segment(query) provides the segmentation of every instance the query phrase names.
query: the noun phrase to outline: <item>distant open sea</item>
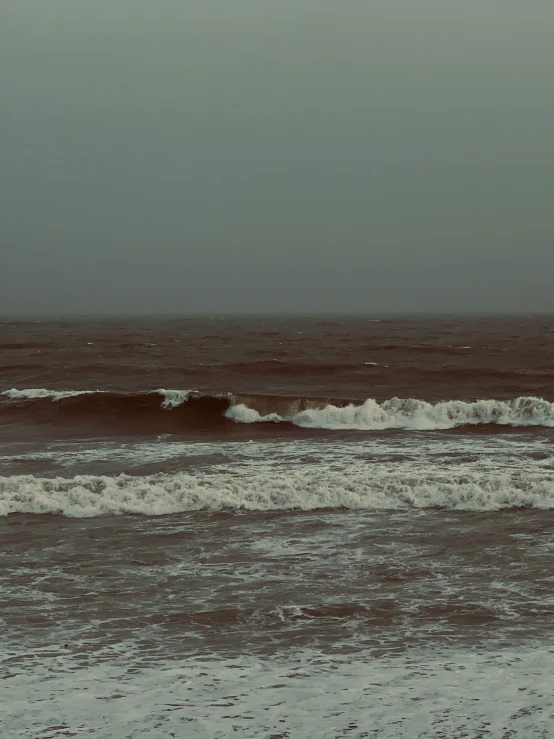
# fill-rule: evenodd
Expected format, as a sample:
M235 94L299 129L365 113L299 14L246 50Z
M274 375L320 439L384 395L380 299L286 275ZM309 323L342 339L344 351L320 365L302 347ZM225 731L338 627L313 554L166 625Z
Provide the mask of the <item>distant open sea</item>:
M50 739L57 737L226 739L443 738L529 739L554 737L554 318L217 318L0 322L0 737Z

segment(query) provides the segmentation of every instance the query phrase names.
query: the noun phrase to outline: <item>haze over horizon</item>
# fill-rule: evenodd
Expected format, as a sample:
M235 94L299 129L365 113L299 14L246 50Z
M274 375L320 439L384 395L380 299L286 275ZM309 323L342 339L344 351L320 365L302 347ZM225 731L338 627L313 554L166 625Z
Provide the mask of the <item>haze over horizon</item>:
M77 4L71 0L4 0L0 28L0 172L0 315L359 313L552 313L554 261L554 97L552 93L554 4L539 0L524 4L512 0L463 3L349 0L340 4L326 0L184 0L102 0Z

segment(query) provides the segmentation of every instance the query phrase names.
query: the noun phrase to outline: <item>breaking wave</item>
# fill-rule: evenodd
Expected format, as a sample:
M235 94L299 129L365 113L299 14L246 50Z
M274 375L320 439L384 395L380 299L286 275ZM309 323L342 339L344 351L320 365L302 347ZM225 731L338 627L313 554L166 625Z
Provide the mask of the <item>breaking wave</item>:
M161 390L132 393L98 390L51 390L40 388L18 390L14 389L1 392L0 409L0 420L23 422L35 424L56 424L73 427L78 426L85 432L110 434L130 430L138 434L176 433L189 427L212 426L227 422L225 414L231 404L230 396L206 394L185 390Z
M370 398L360 405L352 404L341 406L330 404L322 408L309 408L284 416L274 413L262 415L254 409L243 404L232 406L227 412L227 416L238 422L247 423L288 421L303 428L369 430L403 429L416 430L434 430L449 429L469 425L537 426L554 427L554 404L543 399L531 397L524 397L509 401L488 400L466 401L455 400L432 403L420 400L394 398L380 403Z
M511 400L449 400L433 403L424 400L394 398L380 402L370 398L362 402L352 400L228 393L212 394L189 390L161 390L127 393L114 391L26 389L14 389L0 393L0 420L14 418L33 423L60 423L83 424L91 430L100 426L113 431L122 426L132 425L134 432L157 433L185 431L187 427L269 423L289 424L307 429L378 431L397 429L428 431L452 429L465 426L488 425L519 427L554 427L554 403L538 397L521 397Z
M250 471L161 474L142 477L81 475L71 478L40 478L30 475L0 477L0 514L24 513L87 517L122 514L162 515L191 511L278 511L332 509L404 509L437 508L483 511L526 507L544 509L554 508L554 474L550 472L497 471L435 472L420 471L409 474L352 467L332 472L325 466L300 466L297 470Z

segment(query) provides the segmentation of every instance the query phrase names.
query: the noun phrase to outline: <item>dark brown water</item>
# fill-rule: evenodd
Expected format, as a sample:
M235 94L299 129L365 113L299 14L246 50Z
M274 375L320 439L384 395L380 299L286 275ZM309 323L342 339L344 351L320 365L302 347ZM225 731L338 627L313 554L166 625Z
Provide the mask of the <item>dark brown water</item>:
M544 737L552 735L554 487L553 443L554 413L554 320L546 318L405 320L356 318L334 319L215 319L4 323L0 327L0 494L2 570L0 718L5 736L218 737Z
M487 397L500 399L529 394L553 395L554 318L511 318L375 319L352 317L322 319L304 318L212 318L201 319L103 320L40 322L5 322L0 325L3 387L43 387L55 389L114 389L129 392L165 387L219 392L266 393L354 398L420 397L426 400Z

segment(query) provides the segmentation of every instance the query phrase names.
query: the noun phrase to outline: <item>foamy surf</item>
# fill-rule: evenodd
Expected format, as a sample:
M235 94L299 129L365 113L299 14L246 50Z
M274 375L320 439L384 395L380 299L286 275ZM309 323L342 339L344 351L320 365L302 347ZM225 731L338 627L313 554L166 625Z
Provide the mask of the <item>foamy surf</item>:
M63 422L65 409L70 408L72 423L88 423L91 415L98 424L104 419L109 422L108 428L114 431L115 423L130 421L139 429L141 416L149 426L155 417L158 423L157 432L163 432L164 424L169 424L167 431L174 432L200 422L214 426L232 422L239 424L286 423L305 429L380 431L399 429L418 431L447 430L465 426L554 427L554 403L540 397L524 396L509 400L488 399L468 400L451 399L432 403L422 399L394 397L380 402L371 397L361 402L340 399L330 400L306 396L299 397L257 394L211 393L187 389L168 389L146 390L128 393L115 390L53 390L44 388L12 389L0 393L6 400L0 406L0 413L17 414L23 419L41 423L46 419L48 423Z
M401 650L398 655L383 657L362 647L344 656L312 648L301 648L263 658L245 653L239 658L222 658L217 655L143 659L144 647L136 640L108 646L97 660L78 660L72 651L53 648L8 656L20 668L5 683L5 716L7 736L30 736L25 727L37 727L32 736L58 737L93 734L104 737L140 737L155 739L165 735L202 739L221 737L328 739L377 736L383 739L428 739L442 737L506 737L540 739L551 735L548 727L552 719L551 677L554 666L553 650L534 645L508 649Z
M90 395L103 391L91 390L65 390L59 391L43 388L32 388L20 389L12 388L2 392L0 394L12 400L40 400L47 399L53 401L57 401L82 395Z
M26 388L22 389L12 388L8 390L0 392L0 395L8 398L12 400L26 400L28 401L49 399L47 400L56 401L85 395L106 394L110 392L106 390L55 390L44 388ZM168 409L177 407L188 400L190 396L195 392L191 390L183 390L165 389L161 388L153 391L144 391L143 395L157 394L162 397L161 406Z
M193 392L189 390L171 390L159 389L157 392L163 397L162 404L163 408L169 409L178 407L187 401Z
M232 405L225 415L237 423L288 422L303 428L338 430L342 429L374 431L392 429L421 430L445 430L467 425L495 425L518 427L541 426L554 427L554 404L544 399L532 397L521 397L511 401L489 400L479 400L471 402L459 400L450 400L433 404L423 400L394 398L380 403L370 398L360 405L350 404L343 407L331 404L321 408L310 408L287 415L281 415L273 413L264 415L244 404Z
M371 465L333 470L326 466L306 465L291 470L261 468L257 470L215 471L192 474L184 472L146 476L119 475L115 476L78 475L72 478L44 478L24 475L0 477L0 515L16 513L51 514L75 517L128 514L155 516L190 511L276 511L332 509L370 510L440 508L455 510L487 511L523 507L545 509L554 508L554 473L548 470L528 471L476 471L469 468L446 471L416 471L412 473L377 467L374 472Z

